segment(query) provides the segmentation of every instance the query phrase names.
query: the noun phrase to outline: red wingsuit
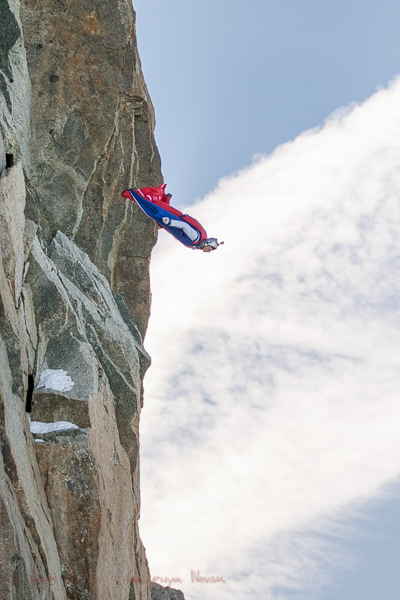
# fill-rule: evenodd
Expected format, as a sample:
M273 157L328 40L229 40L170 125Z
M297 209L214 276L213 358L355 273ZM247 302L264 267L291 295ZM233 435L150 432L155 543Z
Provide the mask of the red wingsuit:
M180 218L199 231L201 237L193 244L196 246L200 246L208 237L206 231L198 221L189 215L183 213L170 205L170 198L165 193L166 184L163 184L156 188L150 187L140 188L140 190L134 190L141 193L146 199L159 206L165 209L170 213ZM124 197L130 197L129 195Z

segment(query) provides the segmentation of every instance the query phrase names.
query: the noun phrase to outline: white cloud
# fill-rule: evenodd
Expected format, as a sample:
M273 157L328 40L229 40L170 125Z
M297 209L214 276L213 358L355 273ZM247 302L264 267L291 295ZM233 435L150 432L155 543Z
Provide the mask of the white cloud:
M400 253L398 239L400 228L400 79L362 104L334 113L322 128L307 132L233 176L221 180L216 190L187 210L207 227L209 233L225 240L225 245L211 255L189 251L162 232L152 259L152 314L146 342L154 363L145 380L145 407L142 417L142 533L153 576L178 577L184 582L178 586L192 599L245 600L256 597L275 600L285 597L283 589L307 590L325 580L324 565L338 560L337 549L321 541L317 534L332 528L364 502L379 495L400 473L400 414L398 366L400 362ZM190 570L200 570L201 575L224 576L226 584L191 584Z

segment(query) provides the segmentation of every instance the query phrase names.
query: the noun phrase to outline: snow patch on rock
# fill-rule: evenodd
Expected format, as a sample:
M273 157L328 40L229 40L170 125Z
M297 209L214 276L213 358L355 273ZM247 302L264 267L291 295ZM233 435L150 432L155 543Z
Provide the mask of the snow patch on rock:
M64 421L48 423L38 422L34 421L30 423L30 429L33 434L43 434L50 433L56 431L62 431L74 429L79 429L78 426L70 422Z
M41 373L39 382L35 389L42 387L46 389L51 389L55 391L63 392L67 392L71 390L75 385L72 379L68 374L68 372L62 369L46 369Z

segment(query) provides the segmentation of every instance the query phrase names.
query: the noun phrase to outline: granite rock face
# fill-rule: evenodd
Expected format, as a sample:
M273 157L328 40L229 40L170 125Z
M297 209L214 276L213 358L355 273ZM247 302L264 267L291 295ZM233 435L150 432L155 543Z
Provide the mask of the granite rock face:
M26 172L30 170L30 158L29 160L31 92L27 69L26 56L22 34L22 28L16 1L0 0L1 33L0 38L0 173L20 160L23 161Z
M36 350L36 378L37 384L32 397L32 420L49 422L68 421L82 427L90 427L90 401L99 394L99 381L103 379L107 381L113 400L116 422L120 439L131 463L132 474L136 473L138 461L138 429L137 418L141 409L142 379L151 359L143 348L140 334L133 321L125 323L107 281L85 254L61 232L57 232L46 255L37 239L33 242L30 266L26 277L24 290L31 299L36 323L41 323ZM52 372L68 372L70 383L65 389L56 383L49 387L41 384L41 374Z
M153 138L154 114L141 71L136 46L133 9L129 1L25 0L0 0L0 222L0 600L148 600L161 597L164 588L151 586L151 577L137 525L140 511L139 463L139 416L143 404L142 381L150 360L142 345L150 308L149 257L157 236L154 225L133 204L120 198L121 190L133 186L161 184L160 160Z
M36 457L35 444L31 434L27 417L25 400L28 387L28 375L31 370L29 346L31 342L26 325L26 313L22 299L25 266L24 259L24 225L25 188L21 162L4 172L0 180L1 240L0 291L1 295L0 314L0 428L1 449L0 464L0 511L1 517L0 540L0 598L66 598L61 576L61 567L47 500ZM13 211L8 212L6 207L13 204Z
M4 174L0 182L0 231L2 259L0 269L1 315L0 362L0 430L2 449L0 468L0 487L2 526L0 534L0 576L3 598L149 598L149 571L137 527L139 512L138 428L142 379L150 359L143 348L140 334L131 318L125 322L108 282L83 251L59 231L49 246L39 241L35 226L24 218L25 195L22 168L20 162ZM31 436L26 410L26 397L30 400L31 420L46 422L69 421L79 428ZM29 380L34 380L35 387L29 395Z
M121 199L121 191L131 186L158 185L162 182L159 154L153 139L154 113L142 75L136 45L133 10L129 0L44 0L39 3L35 0L22 0L21 11L32 91L32 174L29 190L27 216L38 223L41 237L51 242L58 229L75 241L89 256L107 278L114 292L122 294L142 333L145 331L149 310L148 257L156 239L155 226L132 203Z

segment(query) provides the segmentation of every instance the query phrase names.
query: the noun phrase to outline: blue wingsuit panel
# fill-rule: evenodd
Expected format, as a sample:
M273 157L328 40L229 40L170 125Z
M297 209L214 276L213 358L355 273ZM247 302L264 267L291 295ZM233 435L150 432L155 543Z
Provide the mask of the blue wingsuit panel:
M132 189L129 190L139 207L143 210L144 213L152 219L159 225L166 230L178 240L185 245L193 248L193 242L182 230L164 224L161 218L165 217L185 223L184 219L153 203L145 199Z

